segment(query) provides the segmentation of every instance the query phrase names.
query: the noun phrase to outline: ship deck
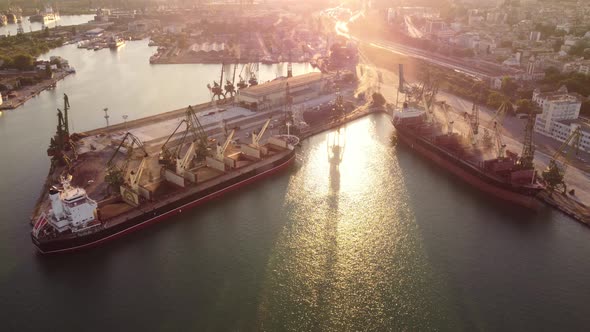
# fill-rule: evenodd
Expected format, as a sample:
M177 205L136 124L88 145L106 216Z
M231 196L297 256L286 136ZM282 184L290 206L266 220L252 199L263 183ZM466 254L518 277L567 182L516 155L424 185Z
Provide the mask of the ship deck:
M205 166L201 167L203 173L216 174L215 176L195 185L184 188L175 188L177 190L166 190L159 193L160 196L154 198L154 201L149 201L142 204L137 208L132 208L119 215L103 221L104 227L110 227L125 221L125 220L136 217L175 202L199 192L204 191L215 186L228 181L235 177L248 172L272 163L282 158L292 152L288 148L281 151L272 153L259 161L250 163L222 174L220 172ZM165 181L161 181L160 184L165 183L170 189L175 187Z

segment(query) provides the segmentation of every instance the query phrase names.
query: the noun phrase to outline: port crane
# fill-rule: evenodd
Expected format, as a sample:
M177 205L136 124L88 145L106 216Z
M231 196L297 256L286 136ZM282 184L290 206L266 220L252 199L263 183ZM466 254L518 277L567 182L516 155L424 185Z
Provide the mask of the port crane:
M258 63L254 63L256 64L250 64L248 68L249 74L249 78L248 82L250 86L253 86L258 85L258 80L257 78L259 66ZM254 69L251 67L254 66Z
M186 119L190 125L193 135L194 139L199 140L198 153L200 153L199 160L203 160L207 153L208 137L195 112L193 108L189 105L186 112Z
M495 145L497 153L497 158L501 159L505 157L505 151L506 145L503 141L503 138L501 133L503 126L503 122L507 112L509 108L508 102L503 102L498 109L490 121L488 125L493 132L493 139L490 134L488 128L484 128L483 141L485 145L491 146Z
M178 125L162 146L160 151L158 160L159 164L169 167L171 167L180 154L180 150L184 142L189 131L189 127L190 125L186 119L183 119ZM173 147L169 147L168 145L173 137L177 134L178 130L184 125L184 129L185 128L180 139L180 143Z
M139 182L147 164L148 154L141 140L129 132L127 132L113 153L107 164L107 171L105 177L105 181L110 185L114 187L119 187L121 195L124 201L131 205L135 206L139 206ZM130 161L133 157L134 149L139 149L142 153L142 158L138 167L134 170L128 170ZM115 158L124 145L127 151L123 162L120 166L115 163Z
M199 161L205 160L208 154L208 137L203 128L193 108L189 105L186 111L185 118L178 125L163 145L161 149L159 161L165 168L162 168L163 175L167 180L171 180L169 172L170 171L178 175L181 179L185 177L186 172L190 169L195 158ZM179 139L173 147L168 147L174 136L178 136L179 128L184 128ZM186 152L182 153L182 150L189 135L191 140ZM178 177L172 177L172 182L178 184Z
M57 162L62 165L66 165L69 169L71 166L71 158L66 153L67 149L73 151L74 155L74 159L76 159L76 150L72 141L70 140L68 111L70 107L68 96L65 93L63 98L64 102L63 113L61 109L57 109L58 123L55 136L50 139L50 146L47 151L48 156L52 156L53 157L52 161Z
M535 167L533 164L535 148L533 142L533 134L536 115L532 109L529 114L525 128L525 135L523 143L523 149L520 157L516 164L521 168L528 169Z
M212 102L216 96L218 100L222 100L221 99L222 96L224 100L225 99L225 95L222 88L221 84L223 84L224 66L224 64L222 64L221 69L220 83L217 83L215 80L212 87L209 83L207 86L210 91L212 95Z
M224 97L227 97L227 93L228 95L229 93L230 97L233 97L236 91L235 86L235 81L237 65L236 63L234 66L233 74L233 78L232 81L226 80L226 83L224 87L225 89Z
M582 137L580 127L577 127L568 137L555 153L550 161L548 166L545 171L543 171L542 176L551 192L556 189L561 188L565 194L567 190L567 186L564 180L568 164L570 163L573 157L579 153L581 139Z
M477 143L477 139L479 132L479 107L477 106L475 101L474 100L472 107L471 113L464 112L464 117L467 121L468 119L469 129L469 136L471 140L471 145L476 145Z

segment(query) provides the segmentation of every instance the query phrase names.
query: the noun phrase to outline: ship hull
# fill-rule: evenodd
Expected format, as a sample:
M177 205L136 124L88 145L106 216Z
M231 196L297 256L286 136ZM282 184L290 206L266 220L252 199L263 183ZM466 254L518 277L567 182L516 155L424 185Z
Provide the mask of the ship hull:
M289 154L276 161L269 167L262 167L246 173L241 174L215 186L206 190L201 191L142 215L128 220L115 226L109 227L91 234L72 238L43 241L38 240L35 236L31 235L33 243L41 254L53 254L73 252L97 246L143 228L147 226L174 216L192 208L249 184L269 176L290 166L293 162L295 158L295 152L293 149Z
M425 158L442 168L453 174L474 187L501 200L508 202L534 210L539 209L542 205L533 192L526 193L502 187L485 179L484 175L467 167L463 167L444 155L435 151L418 136L396 127L398 140Z

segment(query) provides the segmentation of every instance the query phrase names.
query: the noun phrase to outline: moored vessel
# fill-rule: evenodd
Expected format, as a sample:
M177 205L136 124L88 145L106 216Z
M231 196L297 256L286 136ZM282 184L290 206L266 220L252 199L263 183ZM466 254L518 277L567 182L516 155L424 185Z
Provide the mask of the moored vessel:
M49 184L53 183L51 174L64 174L54 186L47 186L33 218L32 241L40 253L47 254L69 252L96 246L151 224L171 217L287 168L295 161L295 148L300 140L294 135L270 135L263 144L262 138L272 119L267 119L261 130L250 135L252 143L237 144L233 138L236 128L228 133L224 142L220 144L206 134L197 115L190 106L170 136L162 143L166 137L161 137L144 146L141 140L130 132L92 135L80 134L68 135L68 115L69 103L64 96L64 112L58 111L58 130L48 150L48 155L52 156L55 165L62 165L50 171ZM155 157L147 153L157 146L161 152Z
M43 11L40 11L36 14L29 17L29 21L32 22L39 22L44 23L59 20L60 16L58 11L54 11L54 10L51 6L47 6Z
M485 154L470 141L466 141L464 137L452 130L452 121L449 125L449 130L445 133L441 131L442 126L438 125L430 117L429 113L425 108L405 102L402 107L394 110L392 120L398 140L442 169L455 175L471 185L502 200L511 202L529 208L538 208L540 203L535 196L545 188L539 183L537 173L532 163L532 153L526 151L527 143L521 156L505 149L505 145L496 136L498 152L497 156L486 159Z

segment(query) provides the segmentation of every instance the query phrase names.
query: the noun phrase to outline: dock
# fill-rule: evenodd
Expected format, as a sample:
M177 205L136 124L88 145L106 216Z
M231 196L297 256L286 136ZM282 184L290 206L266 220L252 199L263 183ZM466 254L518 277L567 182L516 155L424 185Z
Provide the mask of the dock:
M579 222L587 226L590 226L590 207L578 201L573 198L561 193L555 192L551 193L547 191L543 191L539 196L539 198L546 203Z
M87 149L105 149L126 132L131 132L142 140L149 154L157 153L164 142L173 129L185 115L187 107L163 113L91 130L80 134L83 140L80 144L85 145ZM284 117L284 111L281 107L262 112L255 112L236 105L232 97L214 104L210 102L190 106L199 115L203 128L209 137L223 138L223 131L220 124L224 120L229 128L235 128L239 132L236 136L236 141L240 138L247 139L248 135L243 135L256 129L270 117L274 117L278 121ZM299 136L302 141L319 133L337 128L367 115L387 112L384 107L376 107L369 104L359 106L340 117L330 119L312 126L301 128ZM545 191L539 195L538 199L555 208L576 220L586 225L590 225L590 208L573 197L556 193L552 195ZM32 217L38 214L45 193L55 180L56 174L60 174L63 169L51 169L49 173L44 187L41 192L41 196ZM89 170L83 170L81 174L77 175L83 182L90 179L104 177L104 171L91 166ZM104 190L90 185L86 190L98 192ZM87 162L103 166L107 160L97 161ZM285 123L278 125L284 130ZM275 127L274 131L282 129Z
M31 86L27 86L17 91L17 96L13 98L9 98L0 105L0 110L9 110L18 108L32 98L37 96L43 91L49 89L57 84L57 82L63 79L67 76L73 73L69 71L59 71L54 73L54 76L39 83Z

